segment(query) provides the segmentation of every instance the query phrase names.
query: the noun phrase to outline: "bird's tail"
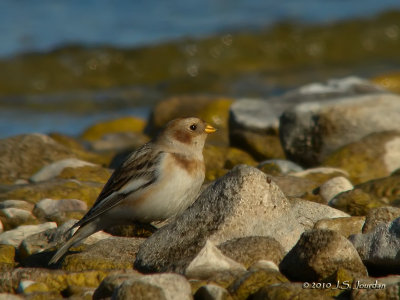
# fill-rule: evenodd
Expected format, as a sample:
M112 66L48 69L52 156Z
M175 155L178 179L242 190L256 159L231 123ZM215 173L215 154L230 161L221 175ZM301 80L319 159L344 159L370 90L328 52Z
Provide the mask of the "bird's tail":
M64 254L73 246L77 244L84 239L96 232L100 230L96 225L94 222L90 222L79 228L70 239L66 241L64 245L62 245L62 247L58 249L54 256L53 256L49 262L49 265L57 263Z

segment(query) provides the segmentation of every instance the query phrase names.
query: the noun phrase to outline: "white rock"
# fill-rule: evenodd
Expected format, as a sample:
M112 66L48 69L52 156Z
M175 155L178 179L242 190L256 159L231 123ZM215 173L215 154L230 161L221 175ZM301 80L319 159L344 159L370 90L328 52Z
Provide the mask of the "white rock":
M73 158L67 158L69 159L64 159L50 164L44 167L31 177L30 179L32 182L36 182L45 181L53 178L57 176L66 168L76 168L86 166L94 166L96 165L88 162Z
M19 283L17 292L23 294L25 290L30 286L36 283L35 281L29 280L21 280Z
M259 260L251 266L250 265L249 271L252 271L258 269L272 269L278 271L279 271L279 267L272 261L268 260Z
M327 203L337 195L342 192L354 189L352 184L347 178L340 176L331 179L322 184L320 188L320 194L322 198Z
M203 279L211 277L214 273L225 271L233 271L237 270L241 271L245 271L246 269L243 265L223 255L221 251L211 242L207 240L206 244L185 270L185 275L189 278L196 278Z
M48 217L60 212L77 211L87 211L87 204L81 200L75 199L65 199L55 200L47 198L39 201L35 206L34 211L35 215Z
M11 230L4 232L0 234L0 244L7 244L15 246L13 247L18 247L21 242L27 237L33 234L35 234L44 231L48 229L55 228L58 226L55 222L48 222L43 224L35 225L23 225Z
M400 168L400 137L398 137L391 140L384 145L385 151L385 153L383 157L384 162L389 173L393 172L394 171L399 168Z

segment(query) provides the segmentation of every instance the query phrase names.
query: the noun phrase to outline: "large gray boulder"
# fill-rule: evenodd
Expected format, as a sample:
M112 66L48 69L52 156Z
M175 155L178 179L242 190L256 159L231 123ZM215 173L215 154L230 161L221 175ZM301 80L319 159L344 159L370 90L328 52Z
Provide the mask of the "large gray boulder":
M354 142L371 133L383 131L396 130L400 127L400 96L392 94L377 93L373 94L329 100L302 103L286 110L282 115L280 119L280 135L283 148L288 158L305 166L312 166L320 164L329 154L341 147L352 142Z
M174 221L157 231L141 245L135 261L135 267L142 272L163 272L168 271L183 272L204 246L207 240L217 245L232 239L249 236L270 236L276 239L287 252L297 241L303 230L301 226L294 217L290 204L277 185L262 172L252 167L240 165L212 184L200 195L196 202Z

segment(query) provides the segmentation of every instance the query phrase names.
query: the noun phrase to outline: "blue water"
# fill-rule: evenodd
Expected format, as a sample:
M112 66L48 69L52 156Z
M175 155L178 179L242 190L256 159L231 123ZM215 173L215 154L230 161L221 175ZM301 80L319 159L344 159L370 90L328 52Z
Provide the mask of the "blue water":
M333 22L341 19L373 15L392 8L400 9L400 0L287 0L281 1L267 0L168 0L60 0L0 0L0 58L30 51L47 51L68 44L98 45L105 44L123 47L139 46L188 36L197 37L224 32L262 28L283 20L296 20L304 22Z
M0 0L0 57L5 59L23 53L35 51L41 52L72 44L77 44L86 46L109 45L117 47L131 47L147 45L187 37L199 37L222 33L230 33L239 31L264 29L278 22L288 20L311 23L328 23L356 17L368 17L390 9L400 9L400 0L285 0L281 1L267 0L138 0ZM126 110L105 111L88 114L78 114L62 111L49 114L38 110L28 111L20 107L16 109L0 109L0 138L22 133L37 132L60 132L73 135L79 134L86 127L97 121L123 116L128 114L147 118L148 110L142 108Z

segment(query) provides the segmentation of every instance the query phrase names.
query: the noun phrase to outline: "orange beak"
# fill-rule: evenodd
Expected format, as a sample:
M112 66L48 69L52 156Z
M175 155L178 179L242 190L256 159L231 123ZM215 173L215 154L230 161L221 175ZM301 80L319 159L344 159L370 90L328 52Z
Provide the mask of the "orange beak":
M204 130L207 134L209 134L214 132L218 129L216 129L210 125L208 124L207 124Z

